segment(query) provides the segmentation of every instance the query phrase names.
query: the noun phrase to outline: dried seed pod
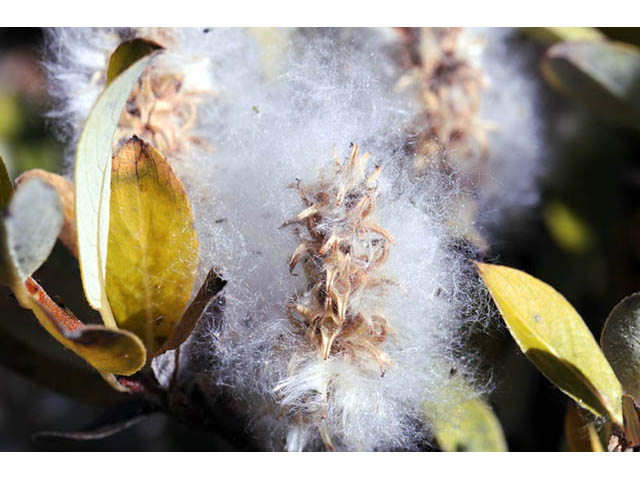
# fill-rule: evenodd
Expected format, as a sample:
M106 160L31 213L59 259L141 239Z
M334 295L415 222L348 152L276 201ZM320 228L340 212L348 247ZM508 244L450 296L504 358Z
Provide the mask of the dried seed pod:
M307 340L306 349L316 350L319 358L326 361L330 356L344 356L364 370L378 368L382 377L392 365L391 359L382 349L382 344L393 330L384 316L376 312L363 311L360 298L371 291L392 283L378 271L388 257L390 244L396 243L390 233L375 222L376 179L381 171L377 165L372 176L366 177L365 172L368 155L360 156L357 145L353 145L350 156L343 164L336 162L330 176L308 186L296 185L303 203L308 206L288 224L299 223L307 228L298 232L301 242L293 254L289 263L291 270L300 261L305 263L309 289L287 308L293 327ZM326 414L325 402L320 402L319 408L307 407L304 420L315 421L327 448L333 449L330 437L323 425ZM325 389L320 394L325 397L329 392Z

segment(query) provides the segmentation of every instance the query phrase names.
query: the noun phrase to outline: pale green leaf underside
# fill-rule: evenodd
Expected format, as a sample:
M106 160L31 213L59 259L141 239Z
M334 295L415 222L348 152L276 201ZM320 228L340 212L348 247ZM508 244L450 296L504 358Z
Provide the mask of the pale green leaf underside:
M105 275L109 227L110 185L112 150L112 141L122 111L133 87L137 80L154 56L153 54L138 61L113 80L98 99L86 122L77 147L75 171L75 205L79 256L83 285L87 299L91 306L103 313L103 319L111 326L115 326L115 322L105 316L105 311L108 307L105 291Z
M57 193L52 187L38 180L32 180L23 184L13 196L0 228L0 247L2 258L0 262L0 275L2 283L12 286L17 283L22 282L40 267L48 257L55 243L63 222L62 210Z

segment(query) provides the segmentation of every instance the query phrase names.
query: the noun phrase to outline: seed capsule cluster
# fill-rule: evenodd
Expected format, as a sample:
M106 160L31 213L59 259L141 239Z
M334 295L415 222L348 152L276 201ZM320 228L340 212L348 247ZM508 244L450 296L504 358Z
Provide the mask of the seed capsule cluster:
M119 122L115 142L123 142L135 135L146 140L159 150L167 155L178 152L185 152L191 144L202 144L200 139L192 135L192 131L196 124L197 118L197 104L200 99L197 93L185 92L183 87L183 80L179 74L157 74L153 69L149 69L139 79L128 100Z
M368 302L365 297L372 295L379 299L386 289L394 285L392 281L378 272L388 258L390 246L394 244L394 238L375 221L377 179L382 170L377 166L369 177L364 176L369 155L360 155L355 144L348 159L343 164L336 160L331 177L322 178L315 184L307 188L295 185L306 207L295 219L285 224L296 224L295 230L301 242L291 257L289 266L292 273L298 263L303 263L309 289L288 305L288 316L296 331L305 338L307 348L316 351L319 358L325 360L333 356L342 356L364 369L378 368L381 376L393 363L381 347L393 330L387 319L375 309L376 302ZM320 424L320 430L326 445L332 449L331 441ZM331 386L327 385L320 394L325 404ZM322 408L315 416L322 421L327 414ZM296 357L290 364L290 374L296 370Z
M404 31L407 48L414 53L406 56L412 73L408 78L412 77L419 85L422 113L417 120L417 146L416 167L421 170L434 160L444 155L447 161L463 171L477 169L486 159L488 152L488 143L484 126L480 123L479 114L484 87L483 70L472 63L466 53L469 48L464 42L462 28L423 28L418 32Z
M290 271L302 260L310 286L309 291L297 301L288 305L289 317L293 325L298 328L321 358L326 360L330 355L348 355L353 361L369 356L376 360L383 375L386 367L391 366L391 359L381 350L381 345L392 330L386 318L381 314L364 309L363 295L371 290L384 288L392 284L390 280L378 274L378 270L385 262L389 254L389 248L394 242L393 236L375 222L376 180L381 170L377 167L372 175L366 178L364 172L369 155L360 155L355 144L345 164L335 163L334 178L330 181L322 180L310 188L297 187L306 207L292 223L304 224L306 232L296 231L302 240L290 259Z
M161 63L149 67L139 79L132 91L120 119L114 140L116 144L126 141L134 135L144 139L166 155L172 157L185 152L193 145L203 145L205 141L192 134L198 120L197 105L204 100L203 96L214 93L206 91L195 91L185 88L184 74L177 68L163 68ZM176 50L178 42L172 29L166 28L141 29L138 33L141 37L154 42L170 51ZM187 64L194 59L183 59Z

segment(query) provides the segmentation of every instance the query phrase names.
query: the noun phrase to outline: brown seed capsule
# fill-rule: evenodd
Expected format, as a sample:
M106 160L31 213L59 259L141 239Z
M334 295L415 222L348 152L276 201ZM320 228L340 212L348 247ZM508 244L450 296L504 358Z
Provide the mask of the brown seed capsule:
M395 242L392 235L376 222L376 181L382 171L377 165L373 174L367 177L365 171L369 155L359 155L357 145L353 145L349 158L344 163L336 162L330 176L308 186L295 185L305 207L303 211L284 225L297 224L307 227L296 230L301 242L289 261L291 271L302 259L309 287L306 294L300 294L297 301L289 305L287 310L290 321L306 342L306 349L317 352L318 358L322 361L339 355L366 371L378 370L381 377L392 364L391 359L382 349L384 342L393 329L384 315L375 311L362 311L362 295L375 290L378 298L393 282L380 274L379 270L388 258L390 248ZM327 399L331 388L329 383L321 393L323 407L319 409L309 406L300 421L310 421L316 424L327 447L333 448L325 424ZM296 372L293 364L290 374Z

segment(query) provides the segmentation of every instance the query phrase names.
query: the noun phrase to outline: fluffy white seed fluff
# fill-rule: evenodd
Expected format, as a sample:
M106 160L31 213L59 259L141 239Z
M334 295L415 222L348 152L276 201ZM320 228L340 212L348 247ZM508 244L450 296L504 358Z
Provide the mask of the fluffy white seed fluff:
M113 29L70 28L45 29L47 53L44 64L48 79L48 92L53 104L53 108L49 115L55 119L56 131L72 150L88 115L106 82L106 65L110 55L120 43L121 30Z
M206 120L213 151L182 171L184 178L199 180L192 190L196 210L202 212L200 234L208 246L207 259L221 268L226 280L223 330L211 332L211 346L216 355L214 374L220 384L230 385L238 402L250 409L256 435L273 448L296 450L323 447L318 426L299 421L294 414L309 407L309 398L330 383L325 426L336 448L354 450L413 448L424 435L424 401L456 401L443 393L452 367L465 371L464 360L454 355L459 349L463 290L469 287L464 258L452 251L443 224L449 185L431 178L418 185L410 171L411 160L403 155L404 129L415 113L415 98L392 94L401 72L395 67L391 53L394 47L386 31L330 31L305 31L293 34L276 77L265 76L260 43L238 31L213 32L233 55L215 55L215 82L219 95ZM294 184L313 185L321 171L332 166L334 149L341 160L348 155L350 142L372 154L371 165L381 165L377 219L396 239L383 273L399 283L384 299L370 299L390 321L398 336L382 345L394 364L381 378L380 372L365 371L338 355L323 361L313 354L302 357L292 375L288 372L293 355L303 350L304 339L295 335L285 307L308 286L302 270L288 271L289 260L299 243L290 228L280 227L304 208Z
M174 60L162 64L216 93L199 104L196 131L207 144L181 159L169 158L187 188L194 210L201 252L201 274L216 265L227 281L222 327L203 333L205 340L191 343L190 348L206 349L212 364L208 374L230 391L241 412L250 417L254 435L268 448L296 450L323 448L323 435L317 424L304 421L304 411L318 401L317 391L329 391L317 407L326 409L323 428L337 450L415 449L425 438L424 402L446 404L460 401L460 392L450 389L453 369L472 378L472 355L463 349L463 330L481 319L471 313L477 284L465 257L451 245L456 231L446 224L458 213L449 209L456 187L451 180L434 172L417 178L413 171L413 160L404 153L407 127L418 111L415 91L393 92L403 72L396 62L397 37L387 29L305 30L268 33L234 29L178 30ZM301 266L289 272L289 260L299 243L291 228L281 226L304 209L295 185L313 185L322 173L330 170L335 155L344 161L353 142L371 154L370 167L377 165L383 170L377 181L376 221L396 239L381 273L395 282L386 294L359 299L365 307L383 313L396 332L380 346L393 362L383 375L335 354L325 360L305 349L305 338L296 334L287 316L287 304L309 288ZM55 114L70 126L66 130L77 133L99 91L91 85L91 73L118 42L112 43L113 32L61 31L51 34L53 52L58 52L49 67L60 103ZM185 70L184 57L200 59ZM74 91L82 98L73 103ZM290 369L295 355L297 368Z
M537 204L539 197L539 181L548 166L547 156L551 150L545 146L544 121L542 114L541 80L537 74L539 59L539 53L512 28L486 28L482 29L470 29L468 33L471 54L484 73L486 85L479 117L487 124L489 147L488 178L479 195L482 222L495 228L513 216Z

